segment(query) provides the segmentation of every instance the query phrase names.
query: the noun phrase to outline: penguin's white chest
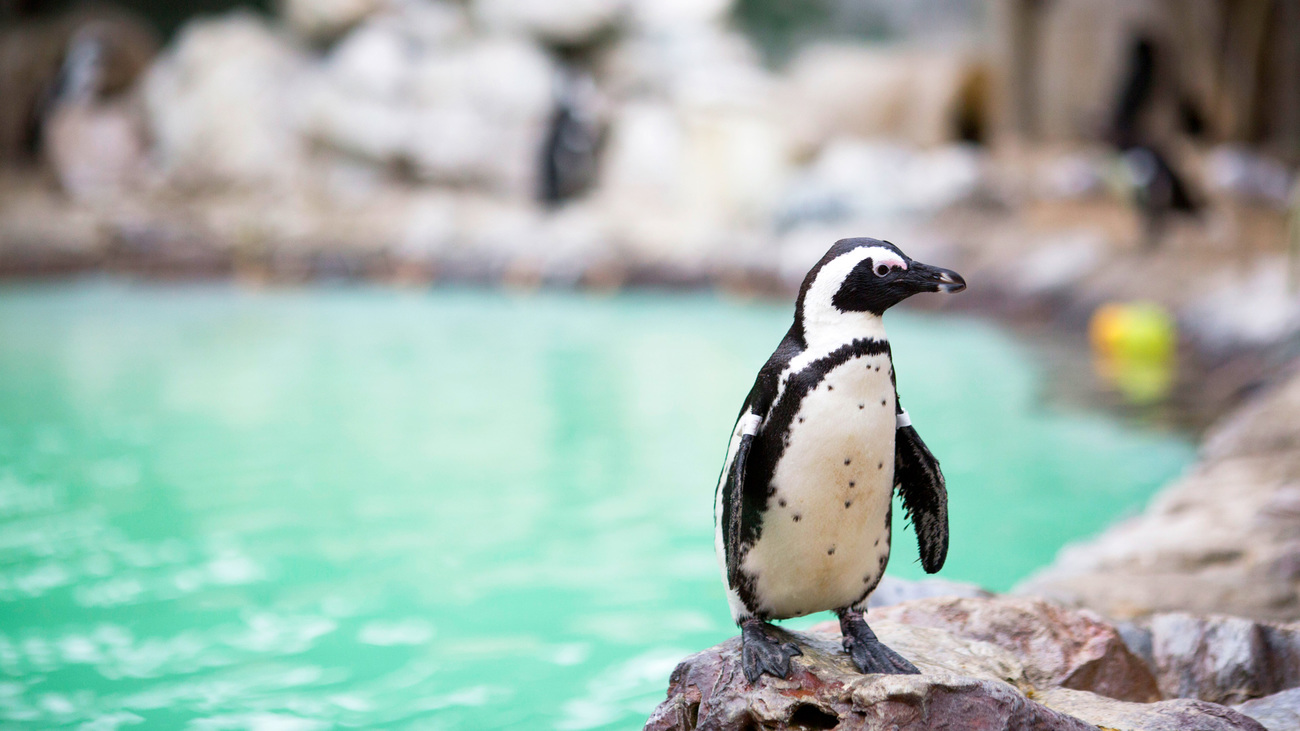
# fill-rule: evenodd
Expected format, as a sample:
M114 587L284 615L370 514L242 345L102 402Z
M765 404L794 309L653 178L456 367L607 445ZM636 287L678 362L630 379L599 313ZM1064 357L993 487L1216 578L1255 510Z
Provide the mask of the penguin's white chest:
M887 354L858 356L834 368L803 398L789 429L786 445L769 485L774 489L764 516L760 536L744 557L743 569L755 578L754 595L771 617L784 618L850 606L876 585L888 559L896 425L895 396Z

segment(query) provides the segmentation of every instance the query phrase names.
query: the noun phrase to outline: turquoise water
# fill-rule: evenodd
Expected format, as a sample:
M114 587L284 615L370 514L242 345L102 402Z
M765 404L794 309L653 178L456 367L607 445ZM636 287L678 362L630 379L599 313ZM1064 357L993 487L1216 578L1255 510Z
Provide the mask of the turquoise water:
M733 303L710 296L505 294L356 288L273 291L84 282L0 288L0 727L308 730L335 727L450 729L640 728L677 660L732 634L712 553L711 499L731 423L756 371L789 324L789 305ZM1032 348L984 321L901 313L888 315L903 401L945 468L951 493L952 545L944 576L1003 589L1051 557L1062 544L1132 510L1189 462L1193 449L1180 437L1137 430L1104 417L1040 407L1040 368ZM897 533L893 575L920 577L911 531Z

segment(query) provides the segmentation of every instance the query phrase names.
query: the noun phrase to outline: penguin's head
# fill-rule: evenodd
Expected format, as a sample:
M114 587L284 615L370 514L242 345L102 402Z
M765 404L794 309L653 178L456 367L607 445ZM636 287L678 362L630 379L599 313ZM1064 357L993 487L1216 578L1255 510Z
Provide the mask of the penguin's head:
M801 287L796 308L796 318L802 324L837 321L854 313L869 313L880 317L887 309L913 295L922 292L958 292L966 288L965 280L956 272L914 261L890 242L867 238L852 238L837 241L820 261L810 270Z

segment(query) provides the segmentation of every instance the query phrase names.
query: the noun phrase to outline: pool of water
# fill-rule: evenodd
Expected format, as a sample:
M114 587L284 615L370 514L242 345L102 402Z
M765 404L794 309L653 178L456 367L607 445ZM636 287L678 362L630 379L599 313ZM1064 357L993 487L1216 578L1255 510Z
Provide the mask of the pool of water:
M711 296L506 294L354 288L248 292L232 286L175 287L93 281L0 287L0 727L308 730L335 727L435 729L635 729L660 699L675 661L733 634L713 557L712 494L732 422L755 374L789 324L790 305L731 302ZM1139 430L1103 416L1045 408L1037 395L1043 378L1033 346L979 319L889 314L902 399L946 470L951 496L952 541L945 577L1003 589L1049 559L1062 544L1133 510L1191 460L1192 447L1180 436ZM897 515L893 576L921 577L912 537Z

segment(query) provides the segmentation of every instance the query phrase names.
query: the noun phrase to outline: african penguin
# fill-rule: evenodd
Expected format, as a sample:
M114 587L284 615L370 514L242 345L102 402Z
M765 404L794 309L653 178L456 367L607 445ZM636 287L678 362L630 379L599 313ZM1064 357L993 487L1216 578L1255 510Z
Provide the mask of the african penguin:
M896 487L918 535L922 565L931 574L943 567L948 545L945 483L938 463L918 435L898 401L890 350L881 318L885 310L917 292L961 292L966 282L954 272L913 261L891 243L865 237L838 240L805 277L797 298L793 325L760 371L735 424L715 496L715 545L734 621L742 628L743 668L751 683L765 672L782 678L789 673L790 657L801 653L793 644L782 644L770 634L768 621L835 609L839 616L846 650L863 673L917 673L916 667L878 641L864 620L868 597L880 581L889 557L892 495Z

